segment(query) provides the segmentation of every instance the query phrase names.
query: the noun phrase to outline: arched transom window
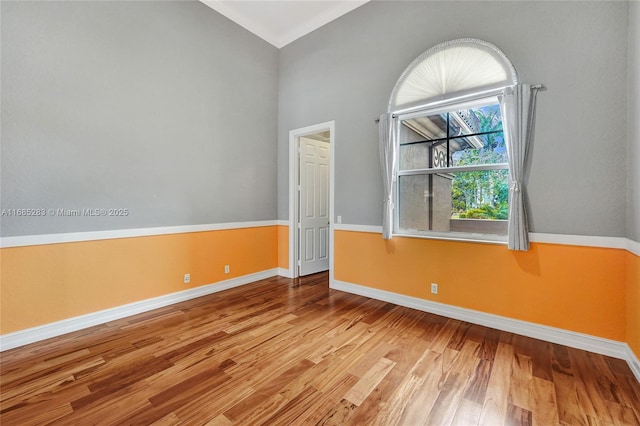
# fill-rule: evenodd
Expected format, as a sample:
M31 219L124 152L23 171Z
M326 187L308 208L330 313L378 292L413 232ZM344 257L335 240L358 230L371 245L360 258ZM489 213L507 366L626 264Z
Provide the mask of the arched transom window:
M468 38L449 41L437 45L420 55L407 67L398 80L393 90L389 104L389 112L393 112L399 109L455 97L486 90L497 89L518 84L518 77L515 69L507 57L493 44L477 39Z

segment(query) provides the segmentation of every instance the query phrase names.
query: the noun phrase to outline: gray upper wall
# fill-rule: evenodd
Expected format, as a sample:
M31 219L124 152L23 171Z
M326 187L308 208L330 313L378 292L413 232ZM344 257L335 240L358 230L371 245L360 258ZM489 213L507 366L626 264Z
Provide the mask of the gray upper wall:
M421 53L438 43L456 38L475 37L496 44L510 59L518 71L522 82L546 84L548 90L539 94L534 144L531 151L531 167L528 183L530 225L535 232L585 235L626 236L627 164L623 156L627 149L627 79L628 3L620 2L399 2L373 1L285 47L280 51L278 152L278 218L288 219L288 130L335 119L335 176L336 180L335 213L342 216L344 224L381 225L382 186L377 144L378 130L373 119L385 111L394 84L407 65Z
M39 208L49 209L126 208L131 213L126 217L45 217L33 218L1 217L1 236L5 236L277 219L276 143L277 133L278 50L199 2L1 2L1 111L1 205L2 209Z
M529 187L531 225L536 232L622 236L640 240L640 131L638 127L640 66L638 57L639 5L633 2L530 2L371 2L278 51L277 49L198 2L1 2L0 7L2 21L0 202L2 208L128 208L131 214L124 218L59 217L31 218L0 217L0 235L4 236L288 218L288 130L336 119L336 211L346 223L380 225L382 191L374 117L385 111L390 92L401 72L417 55L443 40L474 36L497 44L515 64L523 82L543 82L550 89L540 94Z
M627 237L640 243L640 118L640 3L631 1L629 11L628 82L629 86L628 95L628 138L629 144L628 161Z

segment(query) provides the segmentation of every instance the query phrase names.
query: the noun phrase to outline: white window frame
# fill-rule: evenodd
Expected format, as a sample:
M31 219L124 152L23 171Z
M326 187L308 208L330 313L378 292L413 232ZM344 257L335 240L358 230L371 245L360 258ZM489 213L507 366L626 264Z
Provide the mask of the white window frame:
M394 204L399 207L394 209L393 236L459 241L490 243L503 245L507 245L508 235L447 231L449 232L404 229L399 227L400 211L399 196L400 176L435 174L439 172L452 173L470 171L493 170L509 170L509 163L485 164L448 167L415 169L400 171L400 165L397 161L393 172L395 176ZM498 95L502 94L505 88L501 87L496 89L474 93L459 97L429 103L411 108L398 111L394 113L400 123L406 119L452 111L458 109L463 109L489 103L486 101L495 99L495 103L498 103ZM401 126L397 125L396 133L396 150L400 153L400 139L399 134ZM503 128L505 128L506 117L502 117Z

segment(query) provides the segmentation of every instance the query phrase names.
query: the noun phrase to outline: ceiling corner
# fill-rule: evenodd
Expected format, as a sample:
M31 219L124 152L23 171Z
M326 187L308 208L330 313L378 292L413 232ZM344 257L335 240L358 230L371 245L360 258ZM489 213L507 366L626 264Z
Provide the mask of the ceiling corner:
M318 1L290 0L286 1L224 0L199 0L204 4L276 47L281 48L307 34L367 3L370 0L330 0Z

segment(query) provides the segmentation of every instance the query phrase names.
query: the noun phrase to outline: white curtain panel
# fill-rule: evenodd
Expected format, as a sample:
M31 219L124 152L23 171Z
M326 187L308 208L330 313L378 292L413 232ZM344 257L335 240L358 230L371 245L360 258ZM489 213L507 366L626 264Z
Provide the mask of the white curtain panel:
M394 211L394 198L396 177L395 172L395 168L398 158L396 138L397 132L397 118L394 118L392 114L382 114L379 120L379 145L383 182L384 197L383 202L383 239L390 239L392 238Z
M535 116L535 105L538 88L527 83L506 88L504 92L499 98L501 106L505 133L505 139L509 160L509 206L508 229L508 248L512 250L528 251L529 245L528 225L524 199L525 186L524 181L525 167L528 148L532 141Z

